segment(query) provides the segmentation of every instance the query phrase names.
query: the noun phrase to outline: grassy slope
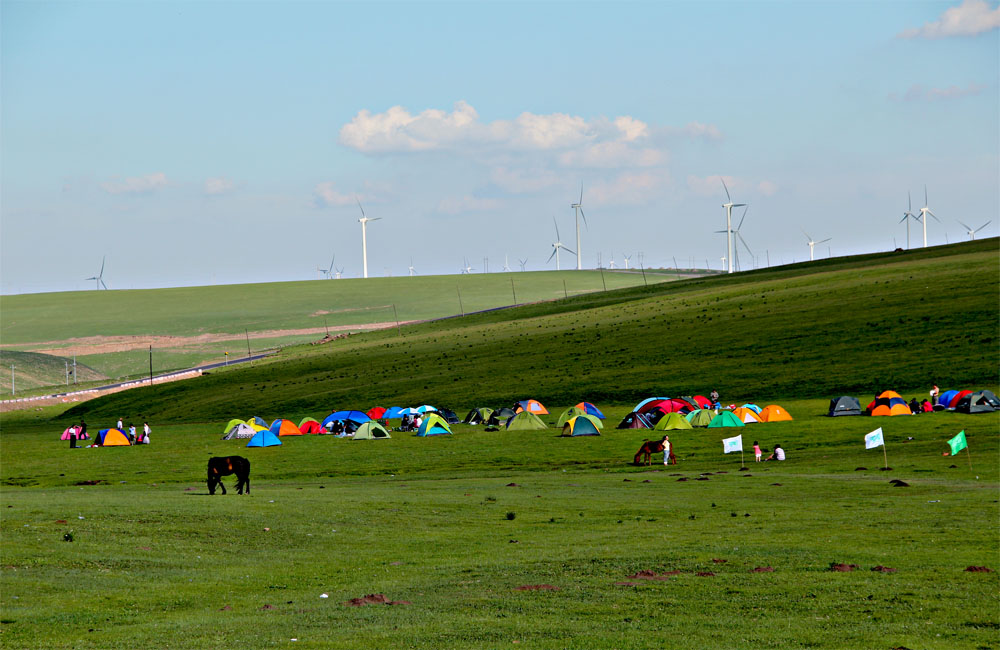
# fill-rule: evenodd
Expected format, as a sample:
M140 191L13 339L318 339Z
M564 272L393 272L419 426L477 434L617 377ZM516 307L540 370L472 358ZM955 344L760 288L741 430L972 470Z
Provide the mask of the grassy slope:
M395 303L400 320L420 320L460 313L459 290L465 312L512 304L512 279L519 303L563 297L563 281L571 294L602 290L601 274L595 271L569 272L539 272L315 281L148 290L98 291L2 296L2 338L4 344L67 340L74 337L124 335L161 335L192 336L203 333L236 333L283 329L361 324L394 320L391 304ZM641 274L605 271L604 279L610 289L644 284ZM649 283L675 278L668 273L646 273Z
M9 370L11 365L15 365L15 387L19 396L24 391L44 386L61 385L65 387L67 362L71 371L73 367L73 359L44 354L7 350L0 350L0 370ZM106 376L86 365L86 359L77 359L76 369L78 382L89 382L102 380ZM9 373L7 376L7 396L9 396Z
M583 398L596 403L633 404L645 396L705 393L716 387L726 401L854 394L864 398L881 389L924 390L935 382L943 388L996 383L998 306L994 289L1000 284L996 239L902 254L832 260L780 269L581 296L567 300L405 328L400 338L394 330L354 337L322 346L291 350L279 360L249 369L231 370L175 385L130 391L77 406L70 415L108 416L122 411L170 421L209 421L256 413L268 418L322 415L335 408L365 408L374 405L430 403L462 410L475 406L501 404L531 396L547 403L573 404Z

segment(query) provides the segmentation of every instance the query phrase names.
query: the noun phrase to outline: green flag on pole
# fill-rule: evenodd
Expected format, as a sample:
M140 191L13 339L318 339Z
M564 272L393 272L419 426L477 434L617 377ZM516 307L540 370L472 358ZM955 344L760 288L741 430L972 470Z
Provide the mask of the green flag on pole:
M963 449L968 447L965 433L964 430L948 441L948 443L951 449L951 455L954 456Z

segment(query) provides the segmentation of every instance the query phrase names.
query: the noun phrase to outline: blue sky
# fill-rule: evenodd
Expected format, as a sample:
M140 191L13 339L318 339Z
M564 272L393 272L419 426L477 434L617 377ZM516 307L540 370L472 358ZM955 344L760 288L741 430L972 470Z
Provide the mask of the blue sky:
M736 200L751 204L741 233L755 256L740 248L742 267L809 258L804 230L817 239L834 238L816 249L818 256L885 250L907 242L903 215L909 190L918 209L927 183L930 207L941 220L927 225L930 245L967 238L966 229L991 221L976 237L998 235L1000 195L999 8L994 0L954 2L460 3L0 2L0 236L0 291L10 293L87 289L106 255L105 283L115 289L316 278L334 255L346 278L362 273L358 196L370 217L382 218L368 226L370 276L405 275L411 259L418 273L458 273L465 257L478 272L488 256L491 272L526 258L528 270L546 269L557 219L563 242L575 249L572 203L584 183L583 264L639 262L647 266L721 266L725 247L722 175ZM911 225L911 245L921 245L920 224Z

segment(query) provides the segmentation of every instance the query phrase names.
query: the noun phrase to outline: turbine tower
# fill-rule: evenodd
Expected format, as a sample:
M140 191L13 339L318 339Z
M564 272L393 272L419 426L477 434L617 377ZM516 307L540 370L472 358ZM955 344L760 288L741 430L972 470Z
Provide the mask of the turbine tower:
M907 249L911 248L910 247L910 242L909 223L908 219L916 220L920 220L912 211L912 205L910 195L908 191L908 210L904 212L900 222L906 221L907 225Z
M809 249L810 249L810 261L814 261L814 246L831 240L833 238L829 238L819 241L815 241L803 230L803 234L807 237Z
M366 230L366 226L369 221L374 221L382 218L368 218L365 213L359 199L356 198L363 217L358 220L362 225L363 266L363 278L368 278L367 251Z
M631 257L631 255L624 255L623 253L623 257L625 265L625 270L628 270Z
M107 291L107 287L103 280L103 273L105 265L106 255L102 259L102 264L100 272L95 276L85 279L87 281L91 280L95 280L95 289L100 290L101 286Z
M520 267L521 272L524 272L527 260L527 258L521 260L519 257L519 261Z
M923 247L927 248L927 231L926 227L927 223L927 216L929 215L935 218L940 223L940 219L935 215L931 211L928 206L927 193L927 189L925 184L925 203L924 207L920 209L920 219L923 225Z
M966 229L971 241L972 240L975 240L975 234L979 231L983 229L991 223L991 220L985 223L981 226L979 228L973 229L961 221L957 221Z
M413 261L411 256L410 260L410 264L408 268L410 278L411 277L416 275L415 269L413 265Z
M504 272L511 272L511 270L508 264L508 256L509 255L505 254L505 261L503 269Z
M550 262L553 256L555 257L557 264L557 271L561 270L559 255L559 250L564 249L571 253L575 252L562 244L557 224L554 217L552 217L557 235L556 242L552 243L553 251L546 263ZM579 263L579 255L578 258L578 269L580 268Z
M733 250L734 242L731 216L733 207L742 207L748 204L739 204L733 203L727 186L720 175L720 179L727 195L727 203L722 205L726 210L727 226L725 231L717 231L727 233L727 249L726 256L723 260L724 265L728 260L728 273L734 273L733 262Z
M575 210L576 230L576 241L577 249L576 253L577 259L577 270L582 270L581 242L579 224L580 216L583 216L584 222L586 226L586 218L582 208L583 184L581 182L581 187L580 198L578 202L570 205ZM558 265L558 257L557 259L557 267Z

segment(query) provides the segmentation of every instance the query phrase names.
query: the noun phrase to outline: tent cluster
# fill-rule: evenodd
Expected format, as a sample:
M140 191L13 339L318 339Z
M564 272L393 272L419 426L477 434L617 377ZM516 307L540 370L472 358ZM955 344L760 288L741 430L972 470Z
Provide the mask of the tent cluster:
M282 444L281 438L293 436L333 434L358 440L390 439L388 420L420 417L421 423L414 434L421 437L453 433L448 425L459 422L457 415L449 409L439 409L429 405L422 405L418 407L373 407L367 411L351 410L333 411L321 421L306 416L297 425L294 421L280 418L269 423L256 415L245 420L231 419L223 429L223 440L248 439L247 447L261 447L278 446Z
M476 407L469 411L463 422L472 425L485 424L488 430L543 430L549 427L538 415L550 415L549 410L536 399L520 400L510 407L494 409L487 407ZM584 401L562 411L558 417L556 426L562 430L562 436L587 436L600 435L604 414L594 404Z
M793 419L784 408L778 405L770 405L762 408L752 403L746 403L741 406L732 405L723 409L712 409L710 400L700 395L673 398L661 397L647 398L639 403L618 425L618 429L652 429L661 431L702 427L710 428L731 427L742 427L748 424L789 420Z
M831 399L828 415L832 417L860 415L879 416L888 416L911 415L946 410L972 414L991 412L1000 410L1000 400L989 390L972 391L968 390L949 390L940 394L935 405L925 398L922 402L914 398L909 403L898 393L889 389L880 393L862 410L859 400L851 396L843 396Z

